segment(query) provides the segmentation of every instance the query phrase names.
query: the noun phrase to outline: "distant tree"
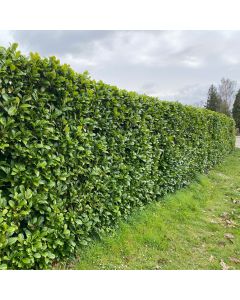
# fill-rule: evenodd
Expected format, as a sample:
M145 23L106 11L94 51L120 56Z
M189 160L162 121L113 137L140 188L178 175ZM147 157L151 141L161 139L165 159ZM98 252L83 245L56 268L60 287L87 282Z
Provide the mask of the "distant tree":
M235 100L233 105L232 114L233 117L236 123L236 127L240 130L240 89L236 95Z
M209 89L208 91L208 95L207 102L205 107L210 110L218 112L220 111L221 101L221 100L217 91L217 88L212 84Z
M236 82L229 79L222 78L221 83L219 86L219 95L221 99L220 112L221 112L227 115L231 115L232 104L235 92L236 84Z
M221 101L220 108L220 112L228 116L231 116L231 113L228 102L226 101Z

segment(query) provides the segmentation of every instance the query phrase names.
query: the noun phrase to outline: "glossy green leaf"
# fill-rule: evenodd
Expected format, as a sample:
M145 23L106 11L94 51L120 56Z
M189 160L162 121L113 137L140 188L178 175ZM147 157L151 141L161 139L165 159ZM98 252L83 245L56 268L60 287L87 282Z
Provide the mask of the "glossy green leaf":
M233 120L221 114L202 109L171 102L161 101L157 98L126 91L99 81L92 80L88 73L78 74L67 65L61 65L57 57L41 58L39 54L22 55L15 44L7 48L0 48L0 101L1 105L0 120L0 151L1 155L0 168L0 231L1 265L11 269L47 269L56 260L60 261L75 254L81 245L87 245L93 236L99 236L111 230L121 218L126 218L136 208L158 200L167 193L175 191L187 185L200 173L206 172L225 157L234 148L235 138L235 125Z

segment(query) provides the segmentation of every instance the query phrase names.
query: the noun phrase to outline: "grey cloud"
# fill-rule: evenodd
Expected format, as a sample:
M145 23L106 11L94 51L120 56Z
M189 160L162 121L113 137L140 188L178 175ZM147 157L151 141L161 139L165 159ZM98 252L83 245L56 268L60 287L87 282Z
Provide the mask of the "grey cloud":
M153 95L165 100L177 100L185 103L194 104L206 100L208 87L213 83L217 85L222 77L228 77L234 80L240 81L240 31L10 31L0 32L0 43L7 45L9 41L17 41L24 52L36 51L45 56L54 55L60 58L61 62L68 63L77 71L82 72L87 69L93 78L130 90Z
M23 44L27 46L31 51L39 51L43 55L48 55L52 53L59 55L63 55L67 53L76 54L83 52L90 52L94 51L94 44L98 41L104 42L113 35L114 35L114 31L93 31L89 30L81 31L68 31L41 30L37 31L12 31L12 34L16 41L18 41L20 45Z

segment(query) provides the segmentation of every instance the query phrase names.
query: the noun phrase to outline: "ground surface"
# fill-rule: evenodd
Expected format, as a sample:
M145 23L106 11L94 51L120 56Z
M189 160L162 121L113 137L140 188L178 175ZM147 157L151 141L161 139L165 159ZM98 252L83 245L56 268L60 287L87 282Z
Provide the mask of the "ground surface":
M143 211L136 211L127 222L122 222L119 228L110 236L104 237L102 241L96 241L85 248L79 250L78 258L74 261L58 265L57 268L68 269L240 269L240 149L236 149L222 164L214 169L206 176L200 176L197 181L187 188L166 197L161 201L147 206Z
M237 136L236 139L236 147L240 148L240 136Z

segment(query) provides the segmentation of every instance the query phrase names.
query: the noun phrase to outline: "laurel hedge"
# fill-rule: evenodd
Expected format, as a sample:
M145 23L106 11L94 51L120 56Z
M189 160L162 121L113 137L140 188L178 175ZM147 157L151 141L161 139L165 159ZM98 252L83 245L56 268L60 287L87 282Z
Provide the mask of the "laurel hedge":
M234 121L224 115L202 109L171 102L160 101L156 98L131 92L90 79L88 73L78 74L67 65L63 65L54 57L42 58L37 54L31 53L29 57L22 55L15 44L7 48L0 47L0 269L40 269L49 268L52 263L73 255L80 245L86 245L92 237L100 236L111 229L118 219L127 217L135 207L140 207L186 185L200 172L205 172L215 164L234 148Z

